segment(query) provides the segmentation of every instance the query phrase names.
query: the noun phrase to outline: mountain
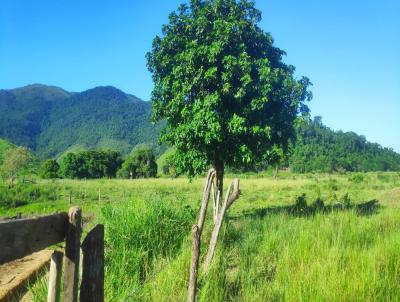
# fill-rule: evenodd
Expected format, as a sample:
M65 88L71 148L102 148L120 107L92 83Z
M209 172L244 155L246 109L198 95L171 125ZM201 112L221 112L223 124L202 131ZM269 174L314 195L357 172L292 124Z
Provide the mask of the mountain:
M72 95L60 88L36 84L11 90L0 90L0 137L6 138L16 144L26 146L34 150L36 149L36 141L42 130L41 127L42 121L47 118L50 113L53 103L64 100Z
M120 150L124 154L129 153L133 146L142 143L155 144L162 125L158 124L154 125L150 123L151 104L111 86L94 88L80 93L71 93L57 87L36 84L20 88L9 90L0 90L0 136L7 139L15 144L26 146L32 149L40 159L58 156L67 150L99 148Z

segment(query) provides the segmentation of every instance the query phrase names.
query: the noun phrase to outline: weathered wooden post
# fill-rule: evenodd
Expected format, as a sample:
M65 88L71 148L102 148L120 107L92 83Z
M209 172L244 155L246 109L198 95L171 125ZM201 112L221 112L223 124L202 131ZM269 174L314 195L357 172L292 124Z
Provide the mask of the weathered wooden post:
M104 225L99 224L88 233L82 244L83 260L82 280L80 290L80 302L104 302Z
M189 281L188 296L188 302L194 302L196 297L196 293L197 275L199 261L200 245L200 236L199 227L195 223L192 227L192 255L190 273Z
M81 209L77 207L74 207L69 209L69 224L67 232L64 262L64 281L63 298L63 302L77 302L78 285L79 277L79 269L80 249L81 227Z
M72 203L72 193L73 192L69 191L69 196L68 201L70 206Z
M52 255L51 258L49 276L48 294L47 301L50 302L59 302L60 300L60 286L62 271L62 265L63 253L59 251L55 251Z

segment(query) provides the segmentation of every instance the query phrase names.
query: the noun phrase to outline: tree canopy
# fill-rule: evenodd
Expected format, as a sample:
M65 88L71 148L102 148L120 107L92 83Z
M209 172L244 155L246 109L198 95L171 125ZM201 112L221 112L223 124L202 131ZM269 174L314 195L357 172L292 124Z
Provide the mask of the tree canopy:
M162 142L167 142L176 147L175 161L178 172L186 172L191 176L201 173L211 165L215 167L221 178L226 164L235 167L250 165L260 160L276 145L284 149L288 146L288 140L294 137L294 123L299 114L309 112L305 102L311 99L311 94L307 89L311 82L304 77L298 80L294 77L295 68L282 62L284 51L274 46L272 36L261 29L258 24L261 19L261 12L254 7L254 2L245 0L192 0L188 5L182 4L177 11L170 14L169 23L163 26L161 37L157 36L153 41L152 50L147 54L148 68L152 73L154 84L151 100L153 105L152 117L154 121L166 120L167 124L160 138Z
M84 151L73 153L69 153L64 157L62 158L60 167L61 175L67 178L76 178L80 179L85 178L101 178L105 177L110 178L114 178L122 163L122 158L120 153L116 151L101 151L91 150L89 151Z
M142 147L134 149L131 154L127 157L123 163L121 168L118 172L118 177L123 178L138 178L157 177L157 166L154 155L152 149L148 147L142 146Z
M17 148L7 149L4 153L4 160L0 168L1 173L6 177L8 177L10 181L10 187L12 187L14 178L23 173L31 166L33 159L32 153L28 148L22 147L15 147Z
M57 178L60 176L59 173L60 167L57 161L53 159L49 159L47 160L46 160L41 164L39 174L42 178L48 179L52 179Z

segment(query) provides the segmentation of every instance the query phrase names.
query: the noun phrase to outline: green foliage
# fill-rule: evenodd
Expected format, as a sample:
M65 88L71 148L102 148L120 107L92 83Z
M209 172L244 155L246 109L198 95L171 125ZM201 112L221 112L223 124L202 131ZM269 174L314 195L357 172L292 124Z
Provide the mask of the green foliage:
M4 155L7 150L15 148L16 146L10 143L6 140L2 139L0 139L0 167L2 164L4 159Z
M123 163L121 168L117 173L119 178L140 178L157 177L157 166L153 152L151 148L147 147L143 147L141 148L137 148L132 151L131 155L128 156Z
M158 175L162 175L172 177L176 177L177 173L174 161L175 152L175 148L171 148L167 150L157 159Z
M297 140L291 151L289 159L289 164L293 171L302 173L315 171L324 172L329 172L360 171L364 172L373 171L400 171L400 155L391 149L382 147L375 143L367 142L365 137L352 132L333 131L323 124L320 117L317 117L313 120L307 120L298 127L297 132Z
M163 36L154 38L152 50L147 55L149 69L152 73L155 86L152 94L153 114L153 121L166 120L167 125L161 136L161 141L170 143L176 147L176 163L179 171L187 172L191 176L202 172L210 165L214 165L222 174L224 164L234 167L247 166L259 161L275 145L286 148L288 141L294 134L293 124L299 114L309 111L304 103L312 97L306 88L311 84L307 78L294 80L294 67L286 65L282 59L285 52L274 46L272 37L258 26L262 14L254 6L253 2L242 0L215 1L205 0L203 1L191 1L189 5L181 5L178 10L169 16L169 23L162 28Z
M85 178L101 178L105 177L110 178L114 178L122 163L122 158L120 153L116 151L99 151L92 150L88 151L84 151L75 153L70 153L62 158L60 168L61 175L66 178L76 178L80 179Z
M52 179L60 177L59 171L60 173L60 167L57 161L52 159L49 159L45 161L41 165L39 173L40 177L48 179Z

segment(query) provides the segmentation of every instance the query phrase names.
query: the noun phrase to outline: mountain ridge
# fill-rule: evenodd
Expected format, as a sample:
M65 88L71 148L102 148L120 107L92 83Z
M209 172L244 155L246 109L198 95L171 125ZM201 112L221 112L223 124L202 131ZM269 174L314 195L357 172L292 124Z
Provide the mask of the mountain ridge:
M156 144L159 131L160 124L152 125L149 120L151 109L151 104L112 86L99 86L80 92L69 92L59 87L40 84L34 84L18 88L0 90L0 137L6 138L13 143L29 147L41 158L54 157L75 146L85 146L89 149L99 147L114 148L126 155L136 144L145 143Z

